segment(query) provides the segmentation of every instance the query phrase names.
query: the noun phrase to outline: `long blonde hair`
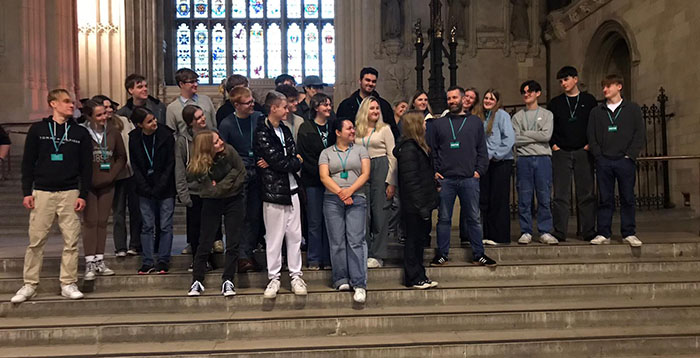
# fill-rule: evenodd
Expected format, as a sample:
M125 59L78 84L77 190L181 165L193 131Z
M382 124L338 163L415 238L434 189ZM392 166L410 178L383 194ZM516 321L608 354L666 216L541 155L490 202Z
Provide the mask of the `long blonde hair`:
M497 113L501 106L500 93L495 89L489 87L484 94L484 98L488 94L492 94L496 98L496 102L494 106L490 111L490 117L489 122L487 125L486 133L489 136L493 134L493 127L495 120L496 113ZM487 119L485 117L486 111L484 111L484 117L482 117L482 121L485 121Z
M213 137L216 133L210 130L204 130L197 133L194 138L193 147L193 154L187 169L188 173L200 176L208 173L214 161L215 154Z
M423 111L417 110L410 110L402 116L402 134L405 139L411 139L417 142L418 145L428 154L430 151L425 139L424 117L425 115Z
M361 103L355 118L355 123L357 136L361 138L367 136L369 127L369 118L368 120L369 112L369 108L372 102L376 102L380 107L379 117L375 126L375 131L378 132L382 127L386 125L383 119L381 111L381 105L378 99L372 96L367 96Z

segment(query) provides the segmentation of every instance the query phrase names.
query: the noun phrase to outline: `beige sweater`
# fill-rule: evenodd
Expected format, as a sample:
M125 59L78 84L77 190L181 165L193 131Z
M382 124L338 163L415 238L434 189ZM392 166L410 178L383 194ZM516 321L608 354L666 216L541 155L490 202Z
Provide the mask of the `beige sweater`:
M396 159L393 154L393 150L395 146L395 141L389 125L384 125L379 131L375 131L372 135L372 130L370 129L366 136L361 138L358 134L355 140L355 144L367 147L370 158L376 158L386 156L389 163L389 168L386 180L386 183L393 185L397 185L396 169L397 165Z

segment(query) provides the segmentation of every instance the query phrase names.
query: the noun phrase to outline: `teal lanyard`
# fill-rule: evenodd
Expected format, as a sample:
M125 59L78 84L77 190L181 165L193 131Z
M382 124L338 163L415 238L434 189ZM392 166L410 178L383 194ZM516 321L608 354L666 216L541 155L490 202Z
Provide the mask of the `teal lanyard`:
M537 124L536 123L539 112L539 107L538 107L535 113L533 125L531 128L531 130L536 130L537 126ZM528 119L527 116L527 112L524 112L526 120Z
M55 149L55 153L59 153L59 149L63 144L67 138L68 132L70 128L70 125L64 124L66 128L63 135L58 144L56 144L56 140L55 136L56 130L52 127L50 123L48 125L51 137L52 142ZM53 122L54 127L55 127L57 122Z
M566 95L567 104L569 109L570 115L569 119L570 121L574 121L576 119L575 114L579 104L580 94L580 92L576 97L576 103L573 110L572 111L571 107L568 95L567 97Z
M328 139L327 140L328 135L328 123L325 124L324 127L326 131L326 137L323 136L319 128L320 126L315 123L314 124L324 147L325 148L327 148L328 144L327 145Z
M489 110L486 112L486 116L485 123L487 127L491 116L491 110Z
M153 143L150 155L149 153L144 140L142 138L142 144L148 160L150 168L152 169L154 164L154 160L155 142L155 132L153 135Z
M108 149L107 142L107 125L105 125L103 135L101 141L97 143L99 147L101 152L103 161L108 157L107 154Z
M455 133L453 124L452 123L452 119L450 118L448 118L448 122L449 122L451 127L453 140L456 141L456 134L459 134L461 131L466 121L467 117L465 116L457 132L458 133Z
M622 110L622 108L617 108L619 109L617 112L617 113L614 118L610 115L610 111L607 111L607 112L611 125L615 125L615 123L619 116Z
M252 151L253 143L253 124L254 120L251 114L250 118L251 118L250 138L250 147ZM241 128L239 122L239 118L234 114L235 121L238 127L241 137L244 138L244 136Z
M336 152L341 163L341 165L344 173L345 171L346 173L346 167L350 152L351 152L352 148L352 146L349 146L346 152L345 159L343 160L339 152L341 152L340 151L337 146L338 145L334 145Z
M370 143L372 135L373 135L376 129L377 128L373 128L370 134L367 139L366 144L365 142L365 138L362 138L362 144L367 148Z

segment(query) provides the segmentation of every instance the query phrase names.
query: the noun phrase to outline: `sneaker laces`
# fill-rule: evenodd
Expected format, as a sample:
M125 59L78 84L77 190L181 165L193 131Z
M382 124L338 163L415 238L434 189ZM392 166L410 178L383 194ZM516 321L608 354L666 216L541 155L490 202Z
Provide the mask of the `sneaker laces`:
M204 287L203 286L199 281L195 281L191 286L190 290L193 291L191 290L203 291Z
M234 290L234 286L232 282L228 280L224 282L223 285L222 291L226 292L227 291L232 291Z
M280 284L279 285L279 280L271 280L267 286L267 289L278 289Z
M300 286L304 288L308 287L307 286L304 280L298 277L295 277L292 281L292 283L296 286Z

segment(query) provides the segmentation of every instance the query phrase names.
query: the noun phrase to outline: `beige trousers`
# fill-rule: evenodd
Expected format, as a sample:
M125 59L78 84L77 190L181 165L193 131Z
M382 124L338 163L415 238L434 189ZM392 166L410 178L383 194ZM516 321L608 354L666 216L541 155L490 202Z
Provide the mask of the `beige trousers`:
M38 285L43 261L44 248L48 234L55 218L58 217L58 223L64 242L60 270L60 281L62 285L67 285L78 281L78 268L79 250L78 246L81 230L81 224L79 214L73 209L79 194L79 190L73 190L53 192L34 190L33 195L35 202L35 208L31 211L29 221L29 245L26 251L24 265L24 283L34 286Z

